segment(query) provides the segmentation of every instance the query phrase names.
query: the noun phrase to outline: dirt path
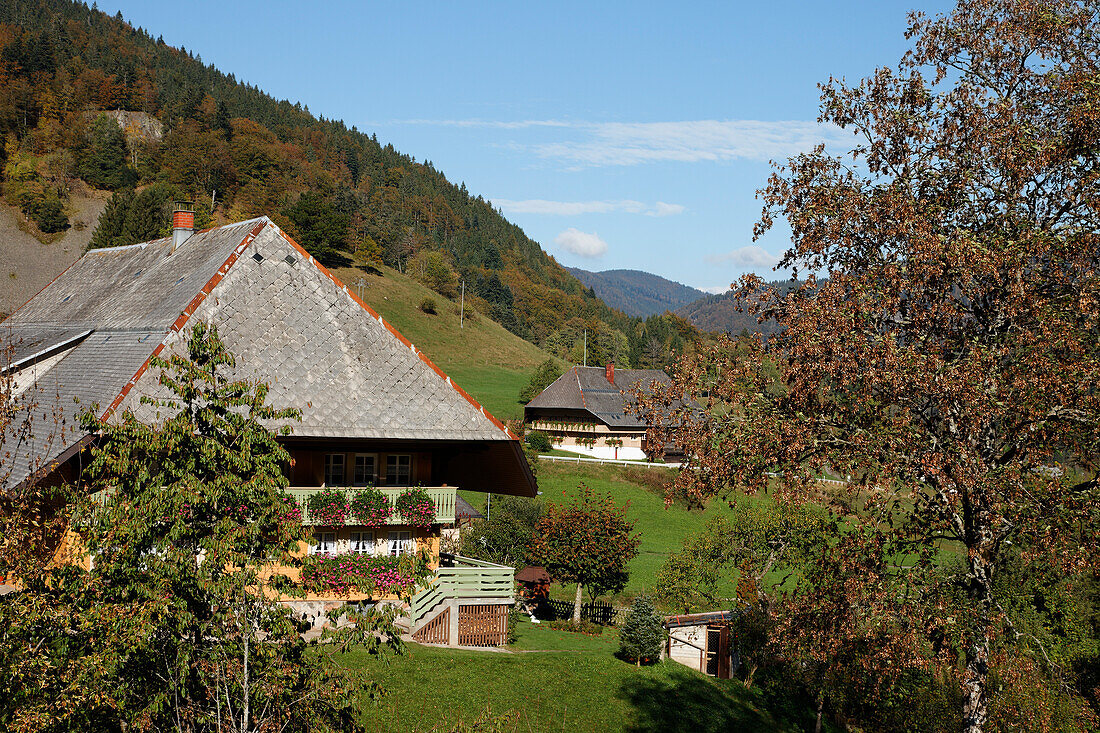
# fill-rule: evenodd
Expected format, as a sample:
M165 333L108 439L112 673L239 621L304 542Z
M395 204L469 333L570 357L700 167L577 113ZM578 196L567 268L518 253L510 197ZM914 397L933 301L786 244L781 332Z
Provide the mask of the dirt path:
M107 194L95 194L90 197L72 197L71 204L75 212L70 218L71 227L60 240L52 244L43 244L19 228L19 221L24 218L18 208L0 203L0 317L13 311L28 300L83 254L90 240L99 217L106 203Z

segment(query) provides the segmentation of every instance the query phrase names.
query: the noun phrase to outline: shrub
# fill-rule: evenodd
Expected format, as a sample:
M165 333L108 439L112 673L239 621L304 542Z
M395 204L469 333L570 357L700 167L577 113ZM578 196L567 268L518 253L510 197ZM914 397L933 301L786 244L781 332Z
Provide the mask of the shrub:
M345 524L349 510L349 504L346 494L342 491L329 487L327 487L309 497L307 505L310 520L314 523L325 526L339 526Z
M350 507L352 513L361 524L373 527L380 527L385 525L393 512L393 508L388 498L379 490L372 488L367 488L357 492L351 502Z
M552 448L552 444L549 436L546 432L540 431L533 431L526 436L526 440L529 445L536 450L542 452L549 452Z
M595 636L600 636L603 632L603 627L597 624L582 619L580 622L575 624L570 620L556 620L548 622L549 627L553 629Z
M506 644L514 644L517 639L517 635L516 631L519 621L526 615L521 609L521 605L517 603L509 610L507 622L507 633Z
M437 313L437 308L435 300L430 297L425 297L418 306L420 310L427 314L434 315Z
M661 620L647 597L643 595L636 598L629 615L620 632L620 657L639 666L643 663L650 663L659 660L664 639L664 632Z
M430 527L435 520L435 502L430 498L425 490L419 487L415 487L406 490L397 499L396 508L405 523L415 527L426 528Z

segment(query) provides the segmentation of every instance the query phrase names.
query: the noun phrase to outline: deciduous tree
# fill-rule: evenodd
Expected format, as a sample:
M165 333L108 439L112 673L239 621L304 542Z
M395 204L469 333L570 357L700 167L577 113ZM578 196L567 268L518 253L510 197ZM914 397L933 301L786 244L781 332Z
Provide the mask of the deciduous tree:
M580 623L582 589L588 587L592 595L621 590L627 581L626 563L637 555L639 538L632 534L634 523L626 518L626 507L616 507L609 495L598 495L583 483L571 502L565 505L551 504L536 525L530 547L531 561L544 566L556 581L577 584L573 618L574 623Z
M676 431L692 457L680 488L700 496L765 489L771 471L782 472L781 491L805 500L827 501L814 478L823 469L854 477L849 497L833 504L850 522L882 533L883 541L864 547L890 560L889 573L865 574L851 563L849 584L830 587L829 597L876 598L886 618L926 632L925 656L955 667L964 697L964 730L981 732L989 722L991 665L1029 652L1027 643L1011 634L1013 620L996 593L995 575L1012 548L1023 547L1025 562L1079 569L1095 562L1088 509L1097 494L1100 445L1100 92L1095 82L1100 58L1100 18L1094 5L1063 0L978 0L961 3L948 17L911 16L912 47L896 69L883 68L854 87L833 79L822 88L822 120L855 133L852 155L835 157L822 148L793 158L776 172L761 193L765 205L758 235L781 216L790 223L793 244L778 264L802 276L792 292L757 291L763 317L773 317L783 330L748 353L737 354L728 342L681 370L677 386L715 408L701 424L688 416ZM944 552L963 558L956 574L935 571ZM958 597L957 615L942 613L947 596ZM751 276L742 283L746 295L761 283ZM905 604L885 601L904 587ZM765 369L770 358L781 368L775 377Z

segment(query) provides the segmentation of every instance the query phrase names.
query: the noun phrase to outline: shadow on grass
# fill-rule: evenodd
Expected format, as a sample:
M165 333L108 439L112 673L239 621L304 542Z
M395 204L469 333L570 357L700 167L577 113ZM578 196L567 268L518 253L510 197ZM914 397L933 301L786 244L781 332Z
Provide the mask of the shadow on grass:
M736 682L707 678L672 663L673 667L666 676L643 678L634 677L626 680L620 688L619 697L633 707L634 716L625 729L634 733L666 732L705 733L712 731L770 731L778 728L774 719L758 710L752 696Z

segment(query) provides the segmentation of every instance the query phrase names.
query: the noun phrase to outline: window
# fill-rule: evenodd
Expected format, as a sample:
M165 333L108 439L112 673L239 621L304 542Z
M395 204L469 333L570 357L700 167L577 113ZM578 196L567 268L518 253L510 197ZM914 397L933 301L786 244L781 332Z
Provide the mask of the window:
M336 552L336 537L334 532L315 532L312 543L309 549L309 554L314 555L334 555Z
M410 484L411 464L411 456L407 454L402 455L387 455L386 479L387 485L406 486Z
M345 458L344 454L325 454L325 460L324 483L327 486L342 486L345 482Z
M388 547L389 555L394 556L411 553L415 551L415 545L410 531L392 531L388 533Z
M354 478L353 485L358 486L363 486L374 485L376 478L376 457L372 454L356 454L354 468Z
M350 552L361 554L373 554L375 545L374 532L354 532L350 534L351 543Z

